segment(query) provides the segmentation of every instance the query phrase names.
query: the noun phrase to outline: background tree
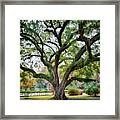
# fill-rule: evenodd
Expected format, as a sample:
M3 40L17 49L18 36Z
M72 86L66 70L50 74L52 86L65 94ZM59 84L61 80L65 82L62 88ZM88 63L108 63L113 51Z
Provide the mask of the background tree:
M36 84L37 80L33 79L31 74L27 72L21 71L20 74L20 79L21 77L20 82L20 86L21 90L23 90L28 91L26 90L30 89L34 88L35 84Z
M96 97L98 93L99 95L100 91L100 85L98 81L94 82L84 83L84 87L85 93L89 94L87 95L92 95Z
M20 23L20 52L21 60L20 67L23 71L27 71L32 73L33 77L37 78L41 78L51 83L54 89L55 93L55 94L54 98L59 100L66 99L67 99L65 95L64 89L74 80L81 81L96 81L95 77L93 78L89 77L92 76L89 74L94 74L94 70L99 72L100 58L100 47L99 49L100 43L100 21L98 20L46 20L42 21L38 20L30 20L32 21L25 20L21 20ZM39 70L44 67L45 69L44 73ZM83 75L79 73L84 73Z

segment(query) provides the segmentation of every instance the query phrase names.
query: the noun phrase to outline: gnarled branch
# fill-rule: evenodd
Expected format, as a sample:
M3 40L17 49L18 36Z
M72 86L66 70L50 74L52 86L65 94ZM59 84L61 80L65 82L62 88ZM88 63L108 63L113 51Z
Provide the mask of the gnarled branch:
M58 41L61 48L62 45L61 38L62 34L65 29L65 28L70 21L71 20L66 20L63 24L62 28L61 29L58 36Z
M75 61L78 61L84 53L86 50L86 45L82 47L78 52L75 57ZM100 33L96 34L93 38L90 39L90 46L95 42L100 39Z
M42 78L48 81L52 84L54 84L54 83L53 79L49 76L43 73L37 73L32 69L25 67L20 64L20 67L23 71L27 71L32 73L33 75L33 77L38 78Z

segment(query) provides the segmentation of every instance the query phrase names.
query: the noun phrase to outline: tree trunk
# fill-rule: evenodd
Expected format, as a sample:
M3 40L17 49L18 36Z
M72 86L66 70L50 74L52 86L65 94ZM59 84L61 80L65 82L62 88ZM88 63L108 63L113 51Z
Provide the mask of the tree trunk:
M94 97L97 97L97 95L98 94L94 93Z
M66 98L65 94L63 86L62 88L56 88L55 90L55 94L54 99L57 100L67 100L67 96Z

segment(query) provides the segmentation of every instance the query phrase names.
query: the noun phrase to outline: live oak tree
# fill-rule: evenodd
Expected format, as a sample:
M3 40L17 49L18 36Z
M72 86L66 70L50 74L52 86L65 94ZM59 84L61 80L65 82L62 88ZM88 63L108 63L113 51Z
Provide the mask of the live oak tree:
M89 69L90 73L94 74L94 70L99 72L100 56L100 21L98 20L42 20L44 21L38 20L21 20L20 23L20 53L21 61L20 66L21 70L31 72L34 78L40 78L49 82L50 82L54 89L54 99L59 100L67 99L64 91L67 86L73 81L76 80L81 82L84 81L86 82L91 81L95 81L97 80L89 77L88 76L89 74L85 76L84 72ZM91 70L91 66L97 66L97 68L92 68L92 72ZM42 68L46 69L44 71L40 71L41 67Z

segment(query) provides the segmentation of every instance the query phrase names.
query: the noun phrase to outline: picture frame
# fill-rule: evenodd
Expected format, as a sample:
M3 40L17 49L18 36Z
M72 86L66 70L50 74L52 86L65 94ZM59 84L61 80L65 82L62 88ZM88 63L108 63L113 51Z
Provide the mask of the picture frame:
M0 109L1 107L0 118L3 119L116 119L116 120L120 118L120 113L119 108L120 110L119 100L120 102L119 95L119 59L120 55L119 54L119 31L120 23L119 19L120 9L120 2L117 0L109 0L89 1L84 1L80 0L76 1L71 0L67 1L53 1L47 0L49 1L2 1L1 4L1 41L0 40L1 46L1 54L0 59L1 57L0 63L1 61L0 67L1 71L0 78L1 78L0 85L1 86L0 93ZM115 115L5 115L5 5L115 5Z

